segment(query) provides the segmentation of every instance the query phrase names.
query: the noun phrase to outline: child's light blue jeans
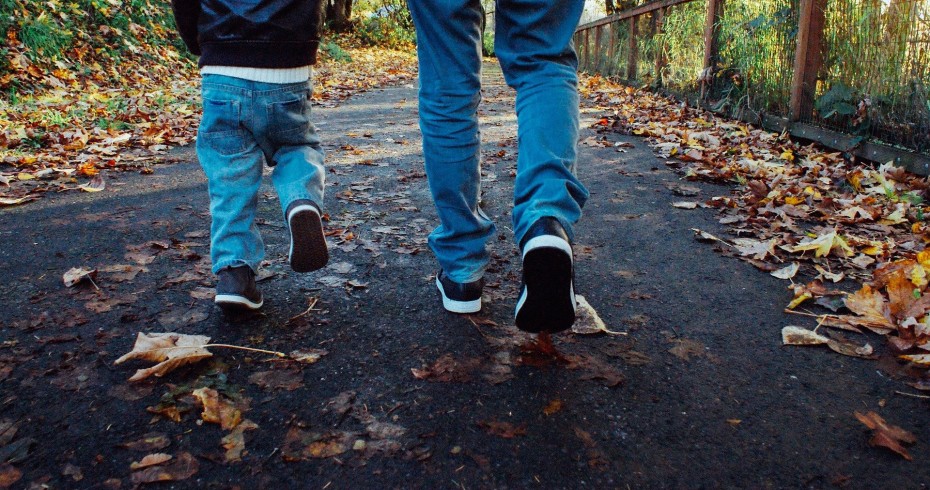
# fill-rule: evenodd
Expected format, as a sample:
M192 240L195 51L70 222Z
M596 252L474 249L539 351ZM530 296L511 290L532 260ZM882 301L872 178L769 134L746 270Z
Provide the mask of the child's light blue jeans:
M429 243L442 269L455 282L471 282L482 277L489 259L485 244L496 228L478 205L480 190L480 143L476 111L480 100L481 34L481 0L410 0L408 4L416 26L419 63L419 110L426 172L441 224L430 234ZM518 244L533 222L545 216L557 218L571 238L573 225L580 217L588 192L574 175L579 119L576 69L578 60L570 42L583 8L584 0L497 0L495 9L495 50L508 84L516 90L516 111L518 119L518 166L514 192L513 229Z
M212 221L211 230L211 260L214 273L227 266L247 265L255 271L264 256L264 245L255 222L258 193L265 161L272 166L271 179L284 213L290 203L299 199L309 199L319 206L322 202L324 180L323 153L318 135L310 120L309 83L275 84L257 82L210 73L202 78L203 113L196 144L198 158L208 180Z

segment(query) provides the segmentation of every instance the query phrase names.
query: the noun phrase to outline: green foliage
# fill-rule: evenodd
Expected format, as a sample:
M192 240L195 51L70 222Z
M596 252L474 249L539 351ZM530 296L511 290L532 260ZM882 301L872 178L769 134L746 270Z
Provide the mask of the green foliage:
M176 63L177 53L183 45L176 33L169 0L123 0L119 2L104 0L0 0L0 34L9 40L0 47L0 78L5 78L7 85L3 88L41 85L40 77L25 77L15 71L24 69L23 59L47 73L55 69L63 69L78 75L90 75L100 81L104 78L118 80L127 74L126 69L101 71L100 66L112 67L118 62L137 62L145 60Z
M485 32L482 41L482 51L484 56L495 56L494 41L495 37L493 32Z
M343 49L339 45L332 41L324 41L320 46L320 51L329 59L339 62L351 62L352 60L351 56Z
M56 56L70 45L72 35L71 31L57 22L44 12L35 17L23 19L20 25L20 38L26 47L32 51L38 56Z
M403 49L415 45L416 40L413 22L408 9L402 0L381 0L368 2L368 12L360 14L360 18L356 19L354 33L363 44L370 46L397 49Z
M856 112L855 99L852 89L841 82L836 82L833 86L818 99L815 104L815 108L824 119L829 119L836 116L853 116Z

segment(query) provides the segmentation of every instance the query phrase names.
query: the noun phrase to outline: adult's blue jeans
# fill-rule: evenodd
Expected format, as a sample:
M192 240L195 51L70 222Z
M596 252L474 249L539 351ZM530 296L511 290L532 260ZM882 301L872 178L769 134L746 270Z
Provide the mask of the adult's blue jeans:
M203 113L196 144L198 158L208 180L211 218L211 260L214 273L227 266L247 265L255 271L264 256L264 244L255 222L258 193L265 163L273 167L271 181L278 195L283 214L292 201L308 198L319 206L322 202L324 181L323 152L319 138L310 119L310 83L280 84L263 83L208 73L202 80Z
M442 268L455 282L470 282L481 278L489 260L485 244L496 228L479 206L480 188L480 141L476 108L480 102L481 34L482 9L479 0L409 0L408 4L416 27L419 64L419 111L426 171L440 224L429 236L429 244ZM570 237L589 193L574 174L579 120L577 85L577 59L571 40L583 8L584 0L497 0L495 10L495 50L507 84L516 90L516 110L518 121L518 152L517 175L514 186L513 230L517 244L536 220L543 217L555 217L562 225Z

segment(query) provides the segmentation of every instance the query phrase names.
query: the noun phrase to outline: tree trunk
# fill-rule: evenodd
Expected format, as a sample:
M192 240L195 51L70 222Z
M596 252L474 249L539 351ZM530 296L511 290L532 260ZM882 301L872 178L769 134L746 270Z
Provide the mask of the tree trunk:
M325 12L325 21L334 32L345 32L351 29L352 26L350 21L351 17L352 4L352 0L327 0Z

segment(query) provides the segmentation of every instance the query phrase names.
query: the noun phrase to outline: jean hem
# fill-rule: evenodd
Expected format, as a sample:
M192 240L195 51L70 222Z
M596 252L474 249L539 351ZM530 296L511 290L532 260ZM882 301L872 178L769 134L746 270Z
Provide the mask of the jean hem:
M221 261L213 265L212 270L213 273L216 274L222 269L228 267L249 266L253 272L257 273L258 265L257 263L253 264L245 260L239 259L230 259Z

